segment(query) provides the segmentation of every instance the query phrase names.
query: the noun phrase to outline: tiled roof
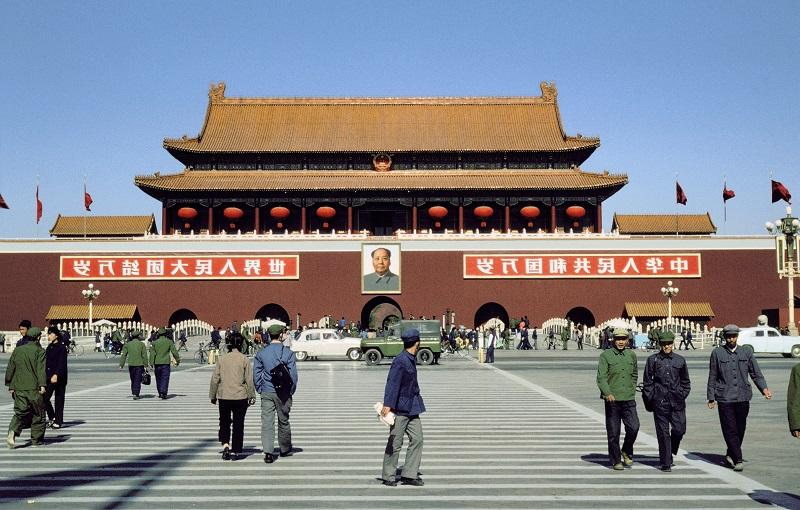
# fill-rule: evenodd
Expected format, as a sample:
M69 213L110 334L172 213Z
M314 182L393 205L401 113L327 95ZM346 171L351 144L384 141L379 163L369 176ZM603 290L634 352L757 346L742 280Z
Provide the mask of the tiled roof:
M427 151L565 151L596 148L600 143L598 138L565 135L557 104L555 86L543 83L541 97L368 98L224 98L224 83L217 89L213 86L204 124L198 137L166 138L163 147L180 152L209 153L217 152L232 153L370 152L381 153Z
M130 320L138 315L137 305L129 304L124 305L93 305L93 312L92 317L94 321L102 319L112 320L116 319L123 320ZM60 320L88 320L88 304L86 305L51 305L50 309L45 318L47 321Z
M716 232L716 228L709 213L700 214L614 214L613 227L621 234L673 234L677 233L684 234L712 234Z
M140 236L146 233L156 233L155 219L153 215L147 216L67 216L59 215L50 232L51 236L62 237L79 237L84 235L99 236Z
M658 318L667 316L668 306L667 302L625 302L625 312L628 317L647 318L654 317ZM679 317L707 317L711 318L715 315L709 302L676 302L672 301L672 316Z
M136 176L135 184L144 190L197 191L215 190L238 191L369 190L544 190L579 189L585 190L621 187L627 183L627 176L602 173L590 173L579 170L459 170L411 171L399 170L388 172L353 170L320 171L316 170L282 171L211 171L187 170L182 173L167 175Z

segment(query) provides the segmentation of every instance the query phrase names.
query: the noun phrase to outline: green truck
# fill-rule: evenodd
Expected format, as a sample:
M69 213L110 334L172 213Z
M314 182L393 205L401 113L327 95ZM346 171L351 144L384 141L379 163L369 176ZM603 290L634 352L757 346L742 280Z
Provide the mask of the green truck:
M403 345L401 337L402 332L407 329L416 328L420 334L420 347L416 355L417 364L430 365L434 359L434 354L438 355L441 351L441 341L440 322L436 320L403 320L391 326L381 335L374 338L361 339L361 350L364 354L364 359L368 365L377 365L385 357L395 357L403 351Z

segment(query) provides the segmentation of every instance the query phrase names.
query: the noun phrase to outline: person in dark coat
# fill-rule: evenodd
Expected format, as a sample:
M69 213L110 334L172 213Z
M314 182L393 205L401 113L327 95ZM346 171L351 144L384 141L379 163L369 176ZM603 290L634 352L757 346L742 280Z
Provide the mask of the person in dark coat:
M800 438L800 363L794 366L791 372L787 393L787 413L789 424L790 433L796 438Z
M682 438L686 432L686 420L685 403L691 388L687 365L683 357L674 352L674 333L666 331L660 335L659 342L661 349L658 353L649 356L646 362L643 381L642 397L647 410L653 412L656 433L659 449L660 469L665 472L670 472L673 465L673 455L677 455Z
M38 343L42 331L36 327L25 328L27 341L15 348L9 359L5 375L5 383L12 395L14 403L14 408L8 431L7 442L8 448L13 449L15 445L15 438L19 436L25 423L30 423L32 446L36 447L44 444L45 427L45 413L43 401L43 396L46 390L45 363L45 352Z
M20 334L20 340L17 341L16 347L23 345L31 339L28 336L28 331L32 326L31 320L27 320L23 320L19 323L18 330Z
M65 394L68 378L68 351L62 340L61 334L57 328L52 326L48 328L47 335L49 343L45 351L46 359L46 365L45 369L47 384L44 401L50 428L59 429L63 426ZM52 395L55 395L55 407L51 404Z
M394 413L395 421L391 427L383 459L382 476L383 485L396 486L395 476L404 435L409 435L409 443L401 476L401 484L405 485L420 486L425 485L419 476L419 468L421 460L423 443L423 432L420 416L425 410L417 378L416 355L420 344L419 331L411 328L404 331L401 335L405 350L394 358L387 378L381 415L385 416L390 412Z
M746 429L746 423L753 391L747 377L752 379L758 389L768 401L772 399L772 394L754 356L752 348L748 346L737 346L739 330L736 324L728 324L723 328L724 346L717 347L711 352L707 390L707 405L710 410L718 404L719 421L727 448L725 462L735 471L743 471L742 444Z

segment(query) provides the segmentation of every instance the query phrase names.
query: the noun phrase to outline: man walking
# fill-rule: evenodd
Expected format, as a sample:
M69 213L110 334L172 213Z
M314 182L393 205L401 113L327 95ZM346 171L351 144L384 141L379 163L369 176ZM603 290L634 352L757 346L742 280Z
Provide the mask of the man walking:
M140 396L141 384L142 378L148 364L148 356L146 347L142 340L144 334L140 331L135 331L131 333L131 340L126 343L122 348L119 369L122 370L127 359L129 370L129 375L131 382L131 390L134 400L139 400Z
M723 435L727 448L725 462L735 471L743 471L742 444L746 429L746 422L752 397L752 388L748 380L748 375L768 401L772 398L772 394L749 346L737 346L739 328L734 324L728 324L723 328L724 346L717 347L711 352L707 390L708 409L712 409L718 404L719 419Z
M425 410L417 378L416 354L420 344L419 330L411 328L404 331L401 336L405 350L394 358L387 378L381 415L385 416L390 412L395 413L395 421L391 427L383 459L382 476L382 483L387 486L397 486L395 477L404 435L409 435L409 443L401 476L401 485L424 486L419 474L423 443L423 432L420 416Z
M253 367L254 384L257 392L261 395L261 429L262 449L265 455L264 463L273 463L277 457L274 453L275 431L275 419L277 415L278 443L281 457L289 457L292 453L292 445L291 428L289 419L292 403L292 396L296 390L298 382L295 353L290 349L286 349L282 342L284 327L274 323L267 331L270 341L254 358ZM289 386L275 387L276 380L270 372L283 364L290 375L291 382Z
M790 432L795 438L800 438L800 363L793 367L790 376L787 394L787 412Z
M45 369L47 386L44 400L46 407L47 416L51 428L58 429L62 427L63 423L65 392L67 383L68 365L67 359L68 355L67 349L62 340L60 331L56 327L50 326L47 333L49 343L45 351L46 363ZM52 396L55 395L55 408L51 402Z
M14 403L14 413L10 421L7 438L8 448L13 449L15 445L15 438L19 436L25 423L30 423L32 446L37 447L43 445L45 432L45 414L43 398L46 388L45 363L45 352L38 343L42 331L36 327L26 327L26 342L17 346L10 356L5 375L5 383L11 393Z
M606 350L601 354L597 371L597 384L605 403L605 417L609 456L612 468L619 471L633 464L633 446L639 431L639 421L636 408L635 391L638 378L638 370L636 354L626 347L628 343L628 331L622 328L614 328L613 333L613 348ZM625 425L624 441L621 450L619 443L621 423Z
M159 398L163 399L167 398L171 368L171 362L173 357L177 366L180 362L180 357L177 349L173 341L168 338L166 328L160 327L156 334L156 339L153 343L150 350L150 363L154 368L157 390Z
M669 473L673 464L673 456L678 453L680 443L686 431L686 421L685 402L690 392L691 386L685 359L674 351L674 334L666 330L659 338L661 350L648 358L645 366L642 395L647 410L653 412L656 434L659 448L660 470Z

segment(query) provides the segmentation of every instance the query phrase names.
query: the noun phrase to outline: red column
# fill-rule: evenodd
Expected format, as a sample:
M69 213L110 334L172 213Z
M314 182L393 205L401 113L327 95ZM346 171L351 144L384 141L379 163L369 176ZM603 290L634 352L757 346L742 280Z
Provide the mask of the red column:
M304 234L307 232L307 228L306 207L304 206L302 207L301 208L301 233Z
M550 209L550 232L553 233L556 231L556 206L551 204Z
M162 235L166 235L170 232L167 232L167 210L166 206L162 205L162 230L161 228Z
M348 206L347 211L347 230L348 234L352 233L352 224L353 226L352 217L352 206Z
M602 205L600 201L598 200L596 211L595 229L595 233L599 233L602 232Z
M464 228L464 223L463 206L459 206L458 214L458 218L459 232L463 232Z
M209 205L208 212L208 228L209 234L213 234L214 232L213 217L213 207Z
M260 233L260 207L255 207L255 212L254 225L256 233Z
M504 218L505 226L505 231L506 233L510 232L510 206L506 205L505 208L505 220Z
M416 205L412 206L412 232L416 232L417 231L418 223L418 210Z

